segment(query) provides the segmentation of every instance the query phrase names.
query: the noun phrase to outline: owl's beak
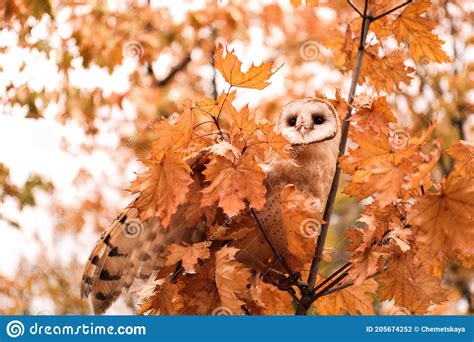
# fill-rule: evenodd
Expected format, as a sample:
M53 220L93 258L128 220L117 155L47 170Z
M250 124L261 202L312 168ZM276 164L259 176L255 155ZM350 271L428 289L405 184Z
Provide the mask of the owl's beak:
M312 129L313 128L305 125L300 125L302 126L298 127L298 131L299 130L301 134L303 134Z

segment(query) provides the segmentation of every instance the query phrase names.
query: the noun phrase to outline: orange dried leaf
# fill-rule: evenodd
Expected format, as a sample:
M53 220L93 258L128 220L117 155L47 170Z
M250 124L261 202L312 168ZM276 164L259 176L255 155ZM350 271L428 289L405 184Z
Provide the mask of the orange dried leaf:
M313 197L297 190L294 185L291 184L284 187L281 193L281 212L283 224L288 245L288 250L295 259L291 258L289 261L291 267L293 263L295 267L301 268L306 263L310 261L315 247L315 242L320 230L321 223L323 222L321 215L321 203Z
M204 260L210 257L209 244L205 242L196 243L189 246L185 246L177 244L173 244L169 245L166 249L169 253L166 258L165 266L170 266L175 264L181 260L183 268L187 271L193 271L198 259Z
M474 239L474 175L461 175L453 171L442 184L440 192L427 194L426 196L419 198L413 209L412 218L411 223L419 227L419 231L417 235L417 241L423 248L426 252L435 257L441 256L450 257L456 257L457 252L463 254L474 255L474 246L472 242Z
M224 47L220 44L216 49L214 56L215 65L226 81L232 86L247 88L260 89L260 90L265 88L270 84L268 81L271 76L279 69L272 71L273 63L269 62L256 66L252 64L250 68L245 72L241 71L242 64L233 51L226 49L226 54L224 58L223 53Z
M444 292L440 287L440 282L426 271L421 263L414 257L412 253L406 253L391 259L388 265L388 269L381 274L379 280L382 284L379 290L380 296L382 300L395 300L395 304L406 308L415 314L424 314L432 303L440 303L445 299Z
M390 28L398 42L408 44L410 54L416 62L425 59L440 63L449 61L448 57L442 49L443 41L431 32L436 26L435 22L422 16L431 5L429 1L421 1L412 3L406 7L393 23Z
M233 216L246 207L246 202L248 202L249 206L257 210L262 210L265 203L265 199L266 189L264 185L265 173L251 156L245 156L233 163L223 157L217 156L215 160L208 164L206 169L203 173L210 184L202 190L203 197L201 203L202 207L214 205L217 201L218 206L222 208L227 215Z
M316 301L315 306L318 314L323 315L335 315L348 314L355 315L359 314L366 315L374 315L374 296L378 286L377 282L373 279L368 279L359 285L354 285L320 298Z
M145 173L138 175L136 180L132 184L129 190L133 193L139 193L140 197L134 202L134 207L138 209L140 218L143 221L149 218L157 216L160 217L162 226L167 228L171 221L172 216L176 211L178 206L185 201L189 186L193 181L190 175L191 169L177 154L169 152L163 156L162 160L145 160L144 164L150 168Z
M224 309L227 309L234 314L244 314L241 306L246 303L242 300L248 291L247 285L249 284L250 272L244 265L235 260L235 254L237 253L238 249L226 246L216 252L215 271L215 281L219 293L221 304Z

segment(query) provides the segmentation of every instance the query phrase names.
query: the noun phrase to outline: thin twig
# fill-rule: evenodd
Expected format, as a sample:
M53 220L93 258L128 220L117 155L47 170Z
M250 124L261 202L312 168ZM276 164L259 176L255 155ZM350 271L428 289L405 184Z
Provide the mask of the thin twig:
M321 297L325 296L338 291L354 285L354 283L353 281L349 281L347 282L342 284L338 286L332 288L328 290L323 293L322 292L318 293L318 298ZM375 277L383 272L388 268L386 266L383 271L377 272L367 277L367 279L369 279Z
M293 274L293 273L289 267L285 259L277 250L274 246L269 237L268 234L260 222L253 208L250 208L251 213L255 220L261 232L272 251L279 261L280 263L290 275Z
M349 5L362 17L364 16L359 10L356 6L356 5L351 2L353 1L348 0Z
M315 256L313 258L308 279L308 284L311 288L314 286L319 269L319 265L321 260L330 220L336 197L341 171L341 169L337 166L326 205L323 217L324 223L321 228L321 232L318 237ZM353 74L351 86L348 98L348 103L352 104L361 70L364 52L365 50L365 43L369 27L371 22L367 15L368 7L368 0L366 0L365 3L364 14L362 26L362 31L360 39L355 69ZM341 141L339 147L339 157L344 156L347 143L349 127L349 122L348 120L352 113L352 106L350 106L344 121L341 134Z
M268 268L264 271L271 273L272 273L279 277L283 278L287 278L285 274L275 269L271 268ZM294 285L299 286L297 287L301 289L299 290L306 289L307 285L306 283L298 279L294 281Z
M381 13L381 14L371 18L372 20L373 21L374 21L392 13L397 10L414 1L412 0L407 0L407 1L391 9L386 11L386 12Z
M188 64L190 63L191 59L191 52L189 52L183 59L180 63L173 67L169 73L164 79L160 80L155 79L153 82L153 86L156 87L163 87L167 85L174 78L177 73L185 69Z
M316 286L313 290L313 292L314 292L318 290L330 281L340 273L346 270L347 267L353 265L351 264L353 263L349 262L345 264L333 273L322 282Z

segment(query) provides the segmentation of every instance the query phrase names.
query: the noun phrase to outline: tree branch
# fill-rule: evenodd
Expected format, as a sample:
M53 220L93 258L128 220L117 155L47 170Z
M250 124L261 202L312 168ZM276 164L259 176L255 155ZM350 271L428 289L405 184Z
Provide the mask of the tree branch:
M175 77L177 73L185 69L190 62L191 60L191 52L189 52L183 59L183 60L171 69L168 75L163 79L159 80L155 78L153 81L152 86L157 87L163 87L169 84L171 80ZM153 75L154 78L155 76L150 66L149 65L148 69L148 73L152 75Z
M253 208L250 208L251 213L254 218L256 223L265 239L272 251L279 261L280 263L291 276L293 273L289 267L285 259L277 250L274 246L269 237L268 234L260 222Z
M348 138L349 128L349 119L352 114L352 105L360 75L365 49L366 39L370 25L373 21L382 18L412 1L408 1L399 6L387 11L376 17L372 17L368 4L368 0L365 0L364 9L362 16L362 21L360 38L354 71L352 77L350 89L348 97L349 108L344 119L341 132L341 140L339 146L339 157L342 157L345 153ZM312 261L307 283L310 291L314 288L316 280L318 274L331 217L334 206L340 178L341 174L341 169L337 163L335 174L333 179L323 215L324 224L322 225L320 234L317 241L314 256ZM302 302L305 308L299 307L295 314L299 315L306 315L308 309L317 297L313 296L309 298L303 295ZM335 279L337 280L343 276L345 277L347 272ZM355 6L348 0L348 3L354 8ZM356 10L359 14L361 12Z

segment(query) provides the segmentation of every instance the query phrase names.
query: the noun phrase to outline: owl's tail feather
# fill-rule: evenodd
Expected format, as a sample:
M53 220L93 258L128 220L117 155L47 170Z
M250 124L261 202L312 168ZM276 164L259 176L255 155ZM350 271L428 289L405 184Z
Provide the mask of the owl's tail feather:
M182 229L165 230L161 225L158 218L153 218L143 222L139 219L137 210L131 206L123 210L104 232L93 250L85 267L81 287L81 296L88 298L90 294L94 313L103 314L121 294L127 291L137 279L147 280L160 270L164 263L164 245L177 241L182 233Z

